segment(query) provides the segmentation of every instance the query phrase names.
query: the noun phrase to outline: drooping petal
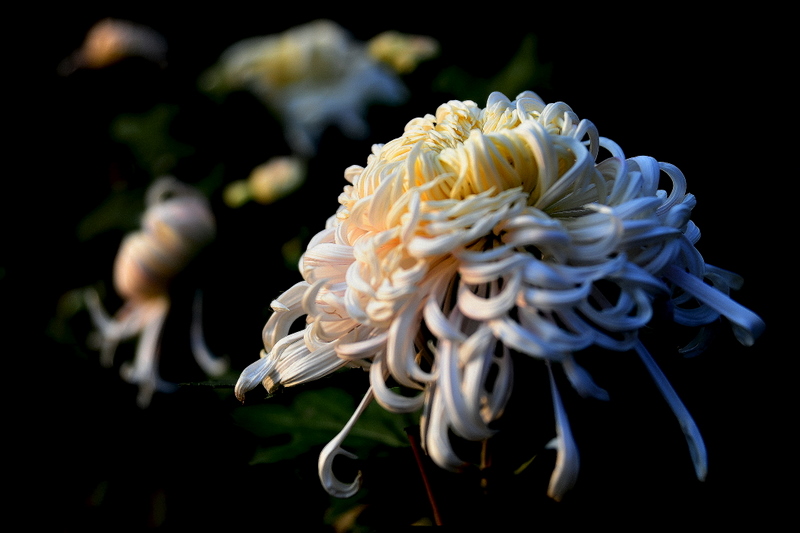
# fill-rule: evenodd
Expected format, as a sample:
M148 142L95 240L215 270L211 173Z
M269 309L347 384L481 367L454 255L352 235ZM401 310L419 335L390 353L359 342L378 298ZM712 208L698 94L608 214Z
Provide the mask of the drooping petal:
M687 441L697 477L700 481L704 480L707 474L707 455L705 445L698 429L693 419L664 374L646 349L641 343L637 343L636 351L665 399L675 415L685 436Z
M211 376L220 376L226 372L229 367L229 361L212 353L205 341L202 324L202 293L197 290L194 301L192 322L190 326L190 341L193 354L199 366L203 369L205 373Z
M573 356L564 357L562 364L565 372L571 383L581 396L586 397L591 397L602 400L609 400L608 392L595 384L588 372L576 362Z
M139 385L139 393L137 397L137 404L144 409L149 406L155 391L172 392L177 389L177 385L163 380L160 376L158 370L159 340L169 307L169 302L166 298L162 300L151 302L151 312L153 317L147 321L142 330L141 336L138 342L133 362L124 362L120 369L121 375L127 382Z
M360 470L354 481L347 483L340 481L333 472L333 461L337 456L342 455L351 459L357 459L356 455L342 448L342 444L359 418L366 409L373 398L373 390L369 388L356 410L339 434L324 447L320 454L318 462L318 472L322 485L329 494L341 498L347 498L354 495L360 489L362 476Z
M424 398L424 393L418 393L414 396L402 395L393 391L387 386L386 381L389 374L384 365L383 356L379 354L373 360L369 370L370 384L377 402L386 409L392 412L401 413L408 413L413 412L419 409L423 406Z
M474 367L476 363L482 367L480 373L485 375L487 359L485 353L487 346L493 339L491 332L484 328L475 333L465 343L458 345L448 342L442 342L437 353L437 361L439 365L438 389L446 404L450 422L456 434L469 440L481 440L491 437L494 433L480 415L481 398L485 395L481 378L473 381L473 386L469 387L466 376L469 372L466 367ZM483 352L475 356L473 361L462 361L462 353L475 351L477 348Z
M731 299L723 293L706 284L700 279L671 264L663 271L667 278L672 281L717 312L723 315L732 323L735 336L744 346L751 346L765 329L765 324L760 317L740 304Z
M561 501L566 493L573 487L577 479L579 468L579 456L577 447L574 441L569 423L552 371L551 364L547 361L553 405L556 423L556 437L549 445L557 450L556 464L548 487L548 496L557 501Z
M262 351L262 357L249 365L243 370L238 379L234 389L235 395L239 401L244 401L245 393L251 390L264 381L268 374L272 372L276 363L272 358L267 357L266 352Z

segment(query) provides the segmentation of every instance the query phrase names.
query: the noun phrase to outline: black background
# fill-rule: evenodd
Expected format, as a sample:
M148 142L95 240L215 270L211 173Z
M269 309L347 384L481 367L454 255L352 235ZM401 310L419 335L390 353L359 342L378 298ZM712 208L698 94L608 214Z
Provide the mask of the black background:
M9 137L3 213L3 296L7 362L6 441L7 488L14 496L6 520L47 521L61 531L147 529L154 499L166 495L169 510L162 531L196 526L322 529L320 511L329 501L316 480L315 456L270 470L247 466L254 439L229 421L236 400L218 391L190 389L154 401L158 408L142 413L134 405L135 390L122 385L114 370L100 369L95 354L56 342L49 331L60 296L110 276L110 255L122 233L83 243L75 236L78 223L108 195L116 172L135 185L148 178L132 171L129 156L108 138L108 121L118 113L142 111L156 101L176 102L183 109L178 134L202 147L178 169L188 182L220 160L236 178L263 160L262 145L278 152L287 150L263 109L244 97L219 109L195 94L194 80L226 47L244 37L274 33L315 18L332 18L363 41L388 28L434 36L442 43L442 54L407 79L413 97L403 108L371 110L371 136L363 141L344 140L335 130L326 134L311 172L327 177L267 215L254 205L219 217L220 235L199 268L213 277L208 290L209 345L229 355L239 370L257 357L269 301L300 277L274 258L281 240L280 215L305 209L313 233L335 209L345 167L365 163L370 144L398 137L405 122L458 95L430 90L430 80L442 69L456 65L478 77L492 77L530 32L536 35L540 60L552 68L547 83L534 88L547 102L563 100L631 155L647 155L678 165L699 201L692 217L704 234L697 246L707 262L742 274L746 283L734 298L765 318L768 332L748 349L724 334L709 352L692 359L665 356L674 346L657 347L654 352L700 427L709 450L709 477L703 484L696 482L679 428L631 355L613 355L598 367L614 406L593 407L576 401L569 412L581 449L582 467L578 485L561 505L546 499L543 473L527 486L516 486L492 512L476 509L448 476L440 482L454 494L443 498L454 523L491 524L524 516L528 530L545 524L650 527L661 523L727 525L750 521L772 524L788 509L796 494L789 427L794 424L790 383L795 292L795 183L797 172L795 105L788 78L796 47L783 29L786 13L775 11L700 13L664 7L634 10L484 6L480 9L382 5L349 14L322 11L274 15L231 6L208 9L119 8L103 10L56 9L22 18L22 36L7 45ZM143 23L162 33L170 43L169 68L160 72L138 64L63 78L56 74L57 63L78 46L91 25L106 15ZM396 490L402 497L373 506L404 525L401 507L418 505L420 495ZM387 476L408 474L401 461L383 466ZM107 490L103 505L92 503L99 486ZM530 436L522 421L512 438ZM539 435L531 407L531 439ZM515 416L526 420L525 402Z

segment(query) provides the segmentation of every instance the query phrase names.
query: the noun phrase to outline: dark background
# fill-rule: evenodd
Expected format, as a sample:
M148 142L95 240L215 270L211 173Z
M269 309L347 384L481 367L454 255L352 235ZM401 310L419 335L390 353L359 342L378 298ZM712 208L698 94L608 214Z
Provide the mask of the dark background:
M352 14L318 12L272 16L224 6L208 11L146 8L95 10L56 9L22 18L23 36L9 45L6 81L11 122L3 225L2 276L7 373L7 465L8 521L49 522L58 531L260 527L323 529L323 512L332 504L316 480L316 449L288 464L249 466L257 439L231 421L238 404L228 387L185 387L170 397L158 395L147 412L135 408L135 388L120 381L116 369L103 369L80 335L89 323L84 313L71 318L65 330L57 319L60 298L73 289L110 281L110 265L124 229L117 227L82 240L79 225L122 182L135 191L152 178L136 166L132 153L109 137L109 123L117 114L142 112L161 101L181 108L171 134L197 149L175 169L180 179L198 183L223 165L223 182L239 179L269 156L288 151L271 116L253 99L241 94L218 106L196 91L196 78L228 46L245 37L275 33L316 18L333 18L363 41L389 28L439 38L443 52L405 79L413 96L403 107L370 109L371 137L357 142L328 131L308 172L313 183L269 210L253 205L225 211L218 188L212 199L221 233L177 290L189 291L193 280L204 280L208 343L240 370L257 358L270 300L301 278L277 256L286 237L282 217L303 210L310 237L335 209L346 166L365 163L370 144L399 136L405 123L451 98L486 102L482 81L494 77L530 33L548 76L530 82L545 101L566 101L581 118L589 118L629 156L646 155L678 165L699 202L692 216L704 235L697 245L707 262L742 274L746 283L734 298L763 317L768 329L752 348L741 347L726 330L706 354L683 360L666 341L652 350L699 425L709 452L708 481L697 483L679 427L631 353L606 355L596 369L614 401L602 406L566 399L583 460L578 485L560 505L546 499L547 464L512 484L495 501L478 503L462 479L436 473L451 524L495 525L523 517L529 530L549 524L653 526L660 523L721 525L777 521L796 495L789 429L792 419L790 319L795 298L793 192L796 172L794 109L786 74L793 52L782 28L786 13L771 11L706 15L661 7L638 10L525 9L504 4L479 10L385 5ZM56 65L79 45L90 26L105 16L136 21L158 30L170 44L167 70L136 62L68 77L57 76ZM406 525L425 504L407 448L376 459L371 489L371 525ZM510 406L515 425L499 443L513 451L549 428L537 377L516 387L525 396ZM457 67L472 81L457 87L433 87L439 73ZM183 332L188 325L178 302L166 328ZM363 376L346 376L341 386L359 392ZM179 337L173 341L175 353L190 358ZM174 370L165 362L161 372L169 378ZM113 293L104 301L113 311Z

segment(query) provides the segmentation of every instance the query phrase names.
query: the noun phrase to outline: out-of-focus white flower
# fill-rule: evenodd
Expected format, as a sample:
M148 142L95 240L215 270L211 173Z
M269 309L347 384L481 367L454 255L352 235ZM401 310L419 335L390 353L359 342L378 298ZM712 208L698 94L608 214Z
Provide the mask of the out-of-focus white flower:
M386 31L368 40L368 52L375 58L389 65L397 72L401 74L407 74L414 71L420 63L436 57L440 50L439 42L430 36L408 34L395 31Z
M398 105L407 99L407 89L394 72L369 54L365 43L356 40L343 28L334 22L322 19L289 29L282 33L260 37L254 37L239 41L223 52L217 64L207 71L201 79L201 87L210 92L226 92L234 90L249 90L277 114L283 124L287 141L294 151L303 156L313 155L316 151L319 138L327 127L336 126L349 138L363 138L369 131L364 118L367 108L373 104Z
M98 22L90 28L80 48L76 50L62 61L59 65L58 72L63 75L67 75L81 68L92 69L99 69L107 67L129 57L140 57L162 66L166 65L167 44L166 39L160 34L150 27L125 20L107 18Z
M112 366L116 348L121 341L139 336L133 364L123 363L120 372L126 381L139 385L138 405L148 407L155 391L172 392L177 386L162 379L158 372L159 337L170 306L169 285L176 275L184 269L200 250L212 241L216 232L216 223L207 200L199 191L171 177L161 177L152 184L146 194L146 209L142 217L141 230L128 234L122 242L114 263L113 280L116 291L125 301L113 318L107 314L96 291L92 289L86 291L87 305L99 336L100 360L105 367ZM218 377L228 369L227 361L216 357L207 349L202 333L200 293L194 301L194 315L189 338L196 361L207 374Z
M740 341L749 346L765 326L760 318L727 297L741 280L733 274L706 264L695 247L700 232L689 217L696 198L686 192L686 179L675 166L643 156L627 159L617 144L600 136L593 123L581 119L564 103L545 104L536 94L526 91L513 100L494 92L483 110L471 101L449 101L432 114L410 121L401 137L374 147L365 167L351 166L344 174L348 182L339 198L340 208L309 244L298 265L304 279L271 303L274 312L264 328L262 357L242 372L235 390L239 398L261 382L268 391L313 380L346 366L368 368L370 385L365 402L374 397L386 409L397 412L422 410L421 431L426 451L439 466L456 470L464 464L451 445L449 433L474 441L491 438L511 392L513 373L512 357L531 357L545 362L551 374L556 436L552 443L558 454L548 493L558 501L574 483L578 472L578 452L553 374L559 368L581 396L605 399L609 396L576 361L575 353L593 346L614 351L636 351L678 419L691 450L698 479L706 475L706 451L696 425L637 335L650 321L656 301L669 301L675 323L693 326L709 324L723 315L732 323ZM348 425L320 456L320 476L328 491L339 496L353 495L360 485L336 480L330 466L352 424ZM305 315L306 329L292 332L292 323ZM662 176L672 181L670 191L657 188Z
M290 194L302 185L306 177L306 164L303 159L293 156L277 156L253 169L247 179L235 181L226 186L223 196L226 204L232 207L238 207L251 200L261 204L270 204Z

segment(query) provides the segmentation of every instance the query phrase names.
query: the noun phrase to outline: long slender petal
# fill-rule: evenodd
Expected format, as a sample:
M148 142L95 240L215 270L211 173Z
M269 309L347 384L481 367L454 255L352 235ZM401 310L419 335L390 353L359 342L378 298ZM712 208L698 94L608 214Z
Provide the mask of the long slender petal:
M765 325L762 319L757 315L737 302L731 299L723 293L706 284L700 279L671 264L664 272L669 279L689 292L699 300L730 320L733 326L735 337L746 346L752 346L757 338L764 332Z
M342 448L342 444L373 398L373 391L371 387L364 396L356 410L347 423L332 441L324 447L320 454L318 462L318 473L323 486L328 493L339 498L347 498L354 495L360 489L362 476L360 470L354 481L347 483L340 481L333 472L333 461L337 456L342 455L351 459L357 459L356 455Z
M556 465L550 479L547 495L557 501L561 501L566 493L573 487L577 479L580 464L578 450L573 438L569 423L552 371L551 365L549 361L547 363L556 424L557 437L551 442L550 447L554 447L557 451Z
M195 295L192 322L190 326L190 341L194 357L199 366L210 376L220 376L228 370L229 366L229 361L225 358L216 356L207 346L203 332L202 321L202 295L201 291L197 291Z
M641 343L637 343L636 350L662 395L665 399L678 420L680 426L683 431L687 441L697 477L700 481L704 480L707 474L707 453L703 439L693 419L664 374L650 354Z

